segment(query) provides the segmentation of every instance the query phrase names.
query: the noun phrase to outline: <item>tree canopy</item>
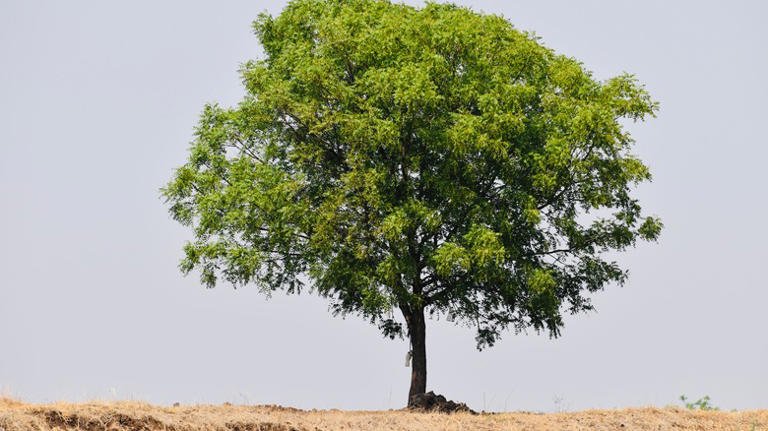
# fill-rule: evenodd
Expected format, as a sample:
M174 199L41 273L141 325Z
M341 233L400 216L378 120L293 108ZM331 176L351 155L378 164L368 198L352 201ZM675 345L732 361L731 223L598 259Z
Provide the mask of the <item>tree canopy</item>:
M518 331L528 328L558 336L565 314L591 310L590 293L626 280L627 272L605 254L635 245L638 240L656 240L662 227L659 219L644 215L632 187L651 178L648 167L631 152L634 143L624 124L653 116L658 106L630 73L599 81L577 60L551 51L536 36L517 30L507 19L448 4L427 3L422 9L380 0L292 0L278 17L261 14L253 25L265 55L240 67L246 95L236 107L204 106L187 159L163 190L174 219L193 228L195 238L184 247L183 271L199 270L203 283L212 288L220 278L235 285L255 284L268 293L281 289L294 294L307 289L329 299L334 313L362 315L391 337L417 332L418 314L437 315L476 328L478 348L492 345L506 328Z

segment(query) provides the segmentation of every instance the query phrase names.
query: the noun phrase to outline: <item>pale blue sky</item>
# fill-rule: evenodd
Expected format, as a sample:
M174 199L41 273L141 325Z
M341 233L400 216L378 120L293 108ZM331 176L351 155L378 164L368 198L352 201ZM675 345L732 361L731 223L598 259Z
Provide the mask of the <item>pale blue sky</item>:
M0 393L34 401L134 398L158 403L193 402L277 403L305 408L380 409L404 405L410 373L403 365L407 342L386 340L364 320L332 318L324 301L310 296L262 298L254 289L203 289L195 276L183 278L176 267L189 232L171 220L157 192L185 156L197 116L205 102L235 103L243 93L236 70L241 62L261 55L249 23L263 9L277 14L286 2L99 1L3 0L0 9ZM658 118L633 127L638 153L650 166L656 179L637 191L649 212L660 215L667 226L658 244L646 244L618 258L632 271L629 283L594 296L599 312L569 318L561 339L510 334L491 350L476 352L471 330L431 321L428 327L429 388L480 409L551 410L674 404L683 392L693 398L708 394L720 408L768 408L768 367L766 254L766 139L768 55L767 3L759 1L462 1L478 10L503 14L519 28L536 32L550 48L578 58L601 79L626 71L635 73L662 105Z

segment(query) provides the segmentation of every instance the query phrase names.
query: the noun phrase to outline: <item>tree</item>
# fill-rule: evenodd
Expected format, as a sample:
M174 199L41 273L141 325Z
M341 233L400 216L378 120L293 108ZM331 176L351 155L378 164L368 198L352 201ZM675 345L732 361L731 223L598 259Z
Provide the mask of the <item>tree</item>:
M202 282L212 288L221 278L237 286L255 284L268 293L279 290L297 294L306 289L329 299L334 314L358 314L378 325L387 337L409 337L413 360L409 397L426 391L425 318L440 315L477 329L477 348L491 347L505 329L545 331L554 338L560 334L563 314L591 310L590 293L626 279L628 273L604 254L636 245L636 240L656 240L661 230L660 220L643 215L631 189L652 176L643 162L630 153L633 142L623 122L653 116L658 105L629 73L599 82L577 61L544 47L535 36L517 31L506 19L447 4L429 3L421 9L380 0L293 0L277 18L262 13L253 25L265 53L264 59L243 64L241 70L246 95L236 107L205 106L187 160L163 190L173 218L194 229L194 240L185 245L182 271L200 270Z

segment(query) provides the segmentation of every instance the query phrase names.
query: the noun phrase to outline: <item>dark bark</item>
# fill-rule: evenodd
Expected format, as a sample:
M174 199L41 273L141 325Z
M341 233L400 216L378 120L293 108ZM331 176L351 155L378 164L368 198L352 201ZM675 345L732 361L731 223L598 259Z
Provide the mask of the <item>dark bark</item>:
M425 336L425 323L424 308L418 307L405 316L411 345L412 360L411 365L412 370L411 381L409 392L408 402L409 406L414 395L424 394L426 392L427 372Z

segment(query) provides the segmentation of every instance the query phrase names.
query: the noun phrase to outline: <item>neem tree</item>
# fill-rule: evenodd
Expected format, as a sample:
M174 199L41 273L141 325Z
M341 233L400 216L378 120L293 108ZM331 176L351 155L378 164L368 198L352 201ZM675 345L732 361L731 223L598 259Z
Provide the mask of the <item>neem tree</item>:
M409 336L413 359L409 397L426 391L425 317L437 315L477 328L477 348L491 346L505 329L545 331L556 338L563 324L562 314L590 310L589 293L626 279L626 272L602 254L634 245L638 239L655 240L662 229L658 219L643 216L630 188L651 177L648 168L630 152L633 142L620 119L641 120L655 112L657 105L630 74L598 82L575 60L555 53L499 16L485 15L452 5L429 3L421 9L380 0L293 0L276 19L263 13L253 25L266 54L263 60L246 62L241 69L246 95L237 107L205 106L187 160L163 191L175 219L194 228L195 239L186 245L182 271L197 269L208 288L221 278L235 285L255 284L267 292L309 290L329 299L334 314L358 314L378 325L387 337Z

